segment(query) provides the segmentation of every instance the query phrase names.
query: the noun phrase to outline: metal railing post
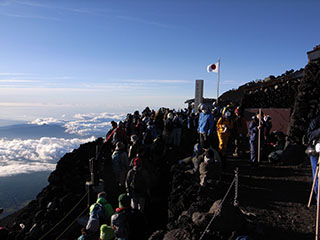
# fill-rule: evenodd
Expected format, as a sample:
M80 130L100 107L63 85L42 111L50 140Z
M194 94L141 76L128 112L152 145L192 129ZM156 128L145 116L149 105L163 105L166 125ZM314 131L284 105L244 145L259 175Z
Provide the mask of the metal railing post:
M234 202L234 206L238 206L239 205L238 198L238 187L239 181L238 176L239 178L239 173L238 168L236 168L235 173L235 191Z

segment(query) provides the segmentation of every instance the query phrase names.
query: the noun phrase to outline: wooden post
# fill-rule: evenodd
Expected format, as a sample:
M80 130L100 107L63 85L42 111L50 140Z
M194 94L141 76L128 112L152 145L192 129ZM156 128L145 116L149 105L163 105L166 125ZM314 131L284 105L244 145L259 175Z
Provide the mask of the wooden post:
M316 170L313 181L312 188L310 194L309 200L308 203L307 208L310 208L312 198L314 190L315 184L317 180L319 168L319 165L317 164Z
M259 117L258 121L259 119L259 123L258 127L259 125L258 132L258 163L260 163L261 153L261 117L262 119L261 113L261 109L259 109Z
M316 234L315 239L318 240L319 238L319 219L320 203L319 199L320 197L320 186L319 182L320 176L320 171L318 171L318 179L315 180L318 181L318 185L317 198L317 206L316 223ZM320 155L319 153L318 161L317 165L319 165Z

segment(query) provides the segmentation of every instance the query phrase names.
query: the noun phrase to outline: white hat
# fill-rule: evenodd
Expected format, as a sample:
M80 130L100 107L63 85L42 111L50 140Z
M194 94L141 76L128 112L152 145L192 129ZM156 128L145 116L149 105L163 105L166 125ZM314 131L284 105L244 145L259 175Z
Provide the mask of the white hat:
M167 115L167 118L172 119L173 119L174 115L173 117L173 113L169 112Z

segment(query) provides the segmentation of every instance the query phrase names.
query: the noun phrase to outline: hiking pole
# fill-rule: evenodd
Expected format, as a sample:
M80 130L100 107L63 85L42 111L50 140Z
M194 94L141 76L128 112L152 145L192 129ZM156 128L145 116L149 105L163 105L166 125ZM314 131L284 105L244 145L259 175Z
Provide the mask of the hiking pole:
M309 200L308 203L307 208L310 208L312 198L315 185L318 175L319 168L319 164L318 162L316 169L313 181L312 188L310 194Z
M259 110L259 120L258 118L259 122L258 137L258 160L257 158L258 162L259 163L260 163L261 151L261 117L262 119L261 112L261 107Z
M319 235L319 220L320 200L319 202L320 194L320 184L318 183L317 199L317 208L316 223L316 234L315 239L318 240L319 238L318 239ZM318 180L320 176L320 171L318 171ZM318 159L318 163L319 165L320 154L319 155Z

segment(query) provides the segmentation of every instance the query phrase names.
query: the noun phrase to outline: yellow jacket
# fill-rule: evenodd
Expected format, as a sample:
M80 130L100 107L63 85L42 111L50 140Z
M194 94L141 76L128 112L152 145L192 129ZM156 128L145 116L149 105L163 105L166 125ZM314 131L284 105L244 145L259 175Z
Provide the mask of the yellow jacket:
M233 121L230 119L225 118L221 117L220 117L216 125L217 129L217 133L220 134L226 134L230 135L230 131L233 127ZM226 127L226 132L225 130Z

